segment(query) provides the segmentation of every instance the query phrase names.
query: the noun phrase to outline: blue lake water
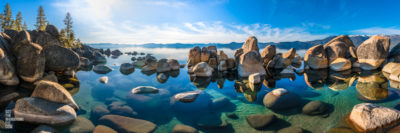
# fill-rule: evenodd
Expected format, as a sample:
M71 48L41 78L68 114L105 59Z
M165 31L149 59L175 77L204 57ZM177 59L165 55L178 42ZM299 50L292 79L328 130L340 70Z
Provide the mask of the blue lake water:
M137 114L132 117L151 121L157 125L156 133L170 132L175 125L179 123L190 125L198 129L202 132L239 132L243 133L254 132L274 132L284 127L293 126L300 127L308 131L317 133L326 131L332 128L345 126L343 120L355 104L362 103L367 101L372 102L388 107L393 107L399 102L397 89L382 85L377 87L373 85L360 85L356 88L359 76L367 72L332 73L327 70L319 72L307 73L303 75L297 75L293 78L285 78L275 79L275 86L268 88L263 84L259 91L252 92L245 90L235 89L236 77L231 75L219 75L211 79L203 78L193 79L188 75L186 67L181 69L177 72L171 74L166 82L160 83L157 79L157 73L149 75L142 73L140 69L136 68L134 72L128 75L122 74L119 70L119 65L123 63L133 63L130 59L133 56L124 54L115 59L108 57L106 64L114 69L114 70L106 74L98 74L92 71L77 71L76 76L80 83L80 89L73 96L76 102L82 110L78 115L91 119L90 114L92 108L98 105L103 105L107 106L111 101L118 101L132 108ZM320 100L333 105L333 111L326 117L305 115L301 113L302 106L296 109L282 112L275 112L268 109L263 105L263 96L275 88L284 88L301 96L304 104L312 100ZM189 48L148 48L129 46L125 46L117 48L123 52L135 51L153 54L158 59L165 58L172 59L176 59L181 63L186 63ZM246 121L246 116L253 114L275 114L282 120L275 123L272 128L261 130L257 130L250 127ZM180 92L194 91L195 90L203 91L196 100L196 101L187 105L172 106L171 97ZM127 94L134 88L139 86L153 86L160 89L160 92L156 94L146 94L132 98L127 99ZM211 123L224 121L230 125L222 129L202 129L197 126L200 121L206 121ZM216 99L223 97L229 98L230 103L220 108L215 108L208 106L212 100ZM389 84L381 72L371 72L376 77L384 79L378 84ZM108 76L110 81L106 84L102 84L97 80L103 76ZM223 50L229 57L233 56L234 50L223 48L217 50ZM240 118L232 119L227 116L232 113L236 114ZM299 55L303 56L305 50L298 50ZM314 88L310 87L305 80L309 81ZM325 82L320 82L318 79L322 77Z

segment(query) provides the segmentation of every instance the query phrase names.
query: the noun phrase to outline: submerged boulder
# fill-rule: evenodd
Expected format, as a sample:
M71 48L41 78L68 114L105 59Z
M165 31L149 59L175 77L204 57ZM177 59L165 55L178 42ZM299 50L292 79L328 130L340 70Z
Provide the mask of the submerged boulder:
M94 124L91 121L84 117L80 116L78 116L72 124L68 126L68 129L64 130L64 132L77 133L92 133L95 128Z
M271 124L276 120L277 120L277 117L273 114L269 114L267 115L250 115L246 117L247 123L252 127L256 129L260 129L265 127Z
M156 88L151 86L139 86L131 90L131 93L136 94L140 94L144 93L142 94L154 93L158 93L159 89Z
M105 115L99 119L99 124L105 125L110 127L119 132L124 133L132 133L136 132L141 133L149 133L154 131L157 127L158 126L149 121L138 119L123 116L115 115Z
M304 61L307 65L313 69L319 69L328 68L328 60L327 55L325 51L325 50L322 45L317 45L313 47L312 47L306 51L305 58L304 56Z
M390 38L385 36L376 35L371 37L367 40L362 43L357 49L357 54L358 60L360 64L360 68L364 70L372 70L376 69L381 66L381 64L385 61L387 56L389 52L390 44Z
M50 101L39 98L34 98L28 97L26 98L18 99L13 110L15 118L23 118L25 122L36 123L46 124L51 125L63 125L68 124L74 121L76 117L76 113L74 109L70 106L65 104L52 102Z
M102 125L97 125L94 130L93 133L118 133L118 132L109 127Z
M288 90L281 88L277 89L276 89L268 93L264 97L263 102L266 107L273 110L289 109L297 106L300 105L301 99L298 95L294 93L290 93Z
M192 127L187 125L177 124L177 126L176 124L172 130L172 133L198 133L198 130Z
M200 93L196 91L191 91L189 92L185 92L179 93L173 96L174 99L184 103L187 103L195 101L198 96Z
M356 127L357 130L361 132L385 132L397 125L398 125L398 121L400 120L400 111L394 109L381 106L375 104L367 103L362 103L354 106L349 116L349 123Z
M79 55L77 54L73 51L69 49L65 48L61 46L55 45L51 45L43 48L45 49L42 51L44 51L46 62L46 70L49 71L58 71L73 70L79 67L80 62Z
M317 115L325 113L329 108L328 109L328 104L321 101L312 101L308 103L302 108L302 112L303 114L312 115Z
M79 109L78 105L75 102L73 98L69 92L62 86L59 84L55 82L44 80L37 82L36 85L36 86L33 92L32 93L31 97L40 98L54 102L61 103L69 105L75 109Z

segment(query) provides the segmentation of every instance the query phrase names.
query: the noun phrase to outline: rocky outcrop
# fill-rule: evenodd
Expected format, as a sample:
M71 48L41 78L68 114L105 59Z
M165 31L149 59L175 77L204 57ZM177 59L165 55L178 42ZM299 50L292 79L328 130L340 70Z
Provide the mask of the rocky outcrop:
M291 48L291 49L280 56L280 58L278 58L278 60L273 64L275 64L274 67L276 69L284 69L288 66L291 65L292 62L296 54L296 50L293 48Z
M16 118L23 118L25 122L36 123L52 125L63 125L68 124L74 121L76 117L76 113L74 109L70 106L65 104L52 102L38 98L33 98L27 97L29 98L24 98L17 100L16 105L15 103L15 108L13 109L14 115Z
M267 65L273 58L276 54L276 46L274 45L269 45L265 47L261 53L261 57L263 61L263 65L266 66L267 66Z
M248 37L242 46L241 50L242 49L243 49L243 53L246 53L252 51L256 51L258 52L259 50L257 38L255 36L252 36Z
M367 40L362 43L357 49L357 54L358 60L360 64L360 68L364 70L372 70L376 69L381 66L381 64L385 61L387 56L389 52L390 44L390 38L388 37L377 35L378 36L373 36L371 37Z
M154 131L157 127L155 124L149 121L138 119L127 117L116 115L105 115L99 119L99 122L100 124L108 126L119 132L124 133L131 133L135 132L146 133L150 133Z
M260 73L261 75L265 75L266 73L266 72L261 62L261 57L257 51L250 51L246 53L242 55L241 55L238 68L238 74L242 77L247 77L252 74L255 73Z
M4 85L10 86L14 86L19 84L19 79L18 79L14 65L9 59L2 49L0 49L0 83Z
M73 51L63 47L56 45L49 45L51 46L46 46L43 51L45 55L46 63L46 70L49 71L60 71L73 70L78 68L80 63L80 59L78 54L77 54Z
M77 104L75 102L71 95L64 87L57 83L50 81L44 80L37 82L35 88L31 95L31 97L39 98L47 100L54 102L61 103L69 105L75 109L78 110L79 108Z
M389 130L395 126L398 125L398 121L400 120L400 111L394 109L381 106L375 104L367 103L362 103L354 106L349 116L349 120L348 122L352 125L360 132L385 132Z
M198 63L201 62L201 52L202 52L200 48L200 47L197 46L195 47L191 49L190 49L188 57L187 66L190 67L194 66Z
M312 47L306 51L304 59L304 61L306 65L313 69L319 69L328 68L328 57L325 51L325 50L322 45L317 45L313 47Z
M212 74L214 70L213 68L209 66L206 62L201 62L197 64L190 70L192 72L194 76L201 77L208 77L212 76Z

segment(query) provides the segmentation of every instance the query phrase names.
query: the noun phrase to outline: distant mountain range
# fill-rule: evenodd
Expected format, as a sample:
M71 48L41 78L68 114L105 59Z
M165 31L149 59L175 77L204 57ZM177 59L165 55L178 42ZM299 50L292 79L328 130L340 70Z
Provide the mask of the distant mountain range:
M137 45L119 44L103 43L91 44L87 44L89 45L98 48L117 48L131 46L137 47L154 48L191 48L195 46L206 46L215 45L220 48L238 49L239 47L240 49L243 44L243 42L239 43L240 42L234 42L226 44L218 43L209 43L205 44L203 43L185 44L181 43L167 44L147 44ZM316 45L320 44L324 44L328 42L337 36L330 36L323 39L310 41L303 41L281 42L277 43L273 42L263 43L259 43L260 50L261 49L262 49L268 45L276 45L277 48L284 49L288 49L292 48L299 49L307 49ZM350 35L351 40L353 41L354 45L358 47L361 43L368 39L371 36L365 35ZM391 39L391 48L400 43L400 35L388 35Z

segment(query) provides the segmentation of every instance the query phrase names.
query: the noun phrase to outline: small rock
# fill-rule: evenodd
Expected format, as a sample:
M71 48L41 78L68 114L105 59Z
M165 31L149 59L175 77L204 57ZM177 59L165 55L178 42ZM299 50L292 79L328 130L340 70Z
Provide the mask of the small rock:
M272 123L277 119L275 115L271 114L269 115L250 115L246 117L247 123L252 127L256 129L260 129L265 127Z
M54 133L57 131L55 129L49 126L45 125L41 125L35 128L35 129L30 132L32 133Z
M118 133L118 132L109 127L103 125L100 125L96 126L93 132L94 133Z
M94 72L101 74L105 74L111 72L113 69L111 67L104 65L96 65L93 69Z
M189 92L185 92L179 93L175 95L174 94L174 99L176 99L182 102L186 103L195 101L199 94L199 92L195 91L191 91Z
M290 126L291 127L284 128L279 130L278 133L302 133L305 131L303 129L298 127Z
M150 93L158 93L159 90L157 88L150 86L139 86L131 90L131 93L136 94L140 94L145 93L143 94Z
M196 129L192 127L187 125L177 124L177 126L176 124L172 130L172 133L198 133L197 129Z
M108 82L108 76L102 76L104 77L100 77L98 80L102 83L107 84Z
M126 133L136 132L145 133L153 132L157 127L155 124L149 121L138 119L127 117L116 115L105 115L99 119L99 123L110 127L114 129L119 132Z

